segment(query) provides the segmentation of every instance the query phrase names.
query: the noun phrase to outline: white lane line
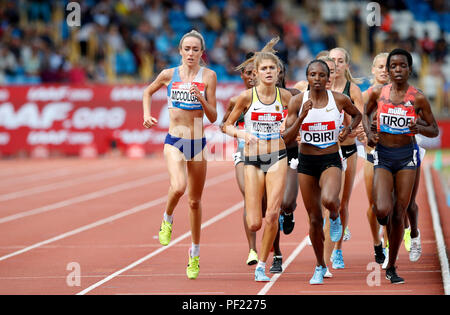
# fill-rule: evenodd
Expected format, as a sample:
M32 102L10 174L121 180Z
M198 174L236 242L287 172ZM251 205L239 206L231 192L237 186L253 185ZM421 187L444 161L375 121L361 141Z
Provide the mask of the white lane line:
M308 242L308 237L307 235L282 265L282 269L285 271L290 264L306 246ZM257 295L265 295L275 283L279 277L283 274L283 272L281 273L275 274L267 284L259 291Z
M112 194L117 193L124 190L127 190L159 181L166 179L168 176L167 171L150 177L143 178L136 180L124 183L86 194L51 204L15 214L1 218L0 219L0 224L6 223L12 221L26 217L50 211L75 204L106 196Z
M34 249L66 238L100 226L104 224L109 223L122 218L139 212L152 207L159 205L163 203L167 200L167 195L164 196L124 211L117 214L97 221L90 224L86 225L65 233L61 234L47 240L39 242L27 247L4 256L0 257L0 261L3 261L15 256L25 253ZM234 177L234 172L231 172L212 178L205 183L205 187L211 186L227 180Z
M441 270L443 282L444 291L445 295L450 295L450 270L448 257L446 251L446 247L442 229L441 225L439 212L435 194L435 192L431 172L431 163L426 165L424 170L428 200L432 217L433 228L435 233L436 242L438 254L441 266Z
M191 235L190 230L174 240L167 246L162 247L155 251L154 251L138 260L123 268L110 275L102 280L90 286L77 294L78 295L84 295L88 293L98 287L111 280L123 273L141 264L149 259L170 248L176 244L187 238ZM201 225L201 230L224 218L238 210L243 208L244 202L245 201L241 201L212 218Z
M116 168L118 164L117 162L115 163L110 162L106 164L93 164L95 165L90 164L85 166L81 164L81 171L79 164L75 165L67 165L60 168L54 169L47 169L43 171L36 173L26 175L22 176L14 176L11 178L7 178L0 180L0 186L10 185L14 183L28 183L39 180L48 179L72 174L73 173L88 172L93 169L97 170L101 167L102 168L109 169Z
M121 175L130 171L122 168L112 171L108 171L79 178L75 179L71 179L54 183L30 188L0 195L0 202L19 198L35 194L49 191L68 187L77 185L82 183L104 179L120 175Z

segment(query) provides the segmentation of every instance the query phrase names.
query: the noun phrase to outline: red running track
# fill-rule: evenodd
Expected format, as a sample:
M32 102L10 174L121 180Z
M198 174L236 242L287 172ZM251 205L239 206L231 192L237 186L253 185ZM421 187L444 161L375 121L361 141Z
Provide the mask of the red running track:
M270 283L254 283L254 266L245 265L248 248L242 225L242 198L236 184L232 162L209 162L206 185L203 196L203 227L201 239L201 271L197 280L188 280L185 273L190 238L186 197L182 198L175 212L172 242L167 248L160 245L157 236L167 195L168 180L165 162L160 158L136 160L106 158L94 160L64 159L40 160L0 160L0 282L0 294L26 295L30 294L159 295L244 295L267 294L271 295L336 294L352 295L359 294L428 294L439 295L444 294L440 268L425 186L422 178L417 199L420 210L419 226L422 237L423 254L418 263L409 262L407 251L401 248L398 263L398 272L407 282L403 285L391 285L384 277L384 270L379 273L379 282L372 285L374 269L367 270L373 261L373 248L366 216L367 203L360 158L357 177L350 205L350 222L351 240L344 243L343 250L346 268L342 270L332 270L334 277L320 286L309 286L315 262L313 249L304 242L308 228L307 218L300 193L295 214L296 225L292 234L280 236L285 269L282 274L273 277ZM258 231L258 249L262 233ZM268 267L272 259L269 255Z

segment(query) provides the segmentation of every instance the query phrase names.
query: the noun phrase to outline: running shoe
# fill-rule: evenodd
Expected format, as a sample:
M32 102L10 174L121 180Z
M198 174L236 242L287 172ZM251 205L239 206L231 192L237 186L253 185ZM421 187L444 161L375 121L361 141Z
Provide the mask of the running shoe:
M410 228L408 228L404 230L404 234L403 241L404 239L404 244L406 251L410 252L411 248L411 238L410 234L411 232Z
M165 246L169 244L171 239L172 229L172 224L164 220L163 219L160 229L159 234L159 238L160 244Z
M270 273L281 273L283 271L282 266L282 256L274 256L272 265L270 269Z
M420 230L419 233L417 237L415 238L411 238L411 250L409 254L409 258L411 262L415 262L419 260L420 257L422 252L420 234Z
M344 269L345 267L344 261L343 259L342 250L336 249L338 250L334 250L333 257L333 261L332 265L333 269Z
M290 234L293 230L295 225L294 214L292 213L288 214L284 213L283 216L284 217L282 225L282 230L286 236L287 235Z
M342 226L340 218L338 216L336 220L332 220L330 217L330 237L332 242L336 242L339 241L342 235Z
M188 265L186 269L186 273L188 278L191 279L196 279L198 276L200 267L199 264L199 256L191 257L190 253L190 249L189 252L189 260Z
M324 274L324 278L332 278L333 276L334 275L330 272L328 266L326 269L326 273Z
M247 261L247 265L252 265L257 264L258 260L258 256L255 250L251 249L250 250Z
M376 263L381 264L385 261L386 255L385 257L384 250L382 242L380 245L376 246L374 246L375 255L375 259Z
M346 227L344 231L343 241L349 241L351 238L351 233L348 227Z
M270 280L270 278L266 276L265 271L262 267L259 267L255 269L255 281L258 282L269 282Z
M315 269L314 273L312 278L311 278L309 283L312 285L323 284L323 280L324 276L326 273L327 268L325 268L321 266L316 266Z
M391 281L392 284L402 284L404 283L404 279L398 276L396 272L396 268L393 266L387 269L386 270L386 279Z

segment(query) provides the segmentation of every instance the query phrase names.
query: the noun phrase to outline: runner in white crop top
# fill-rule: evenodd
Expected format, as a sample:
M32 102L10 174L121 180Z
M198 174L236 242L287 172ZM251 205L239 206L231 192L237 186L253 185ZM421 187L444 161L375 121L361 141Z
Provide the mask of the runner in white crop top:
M270 104L266 104L260 101L256 88L252 88L252 102L244 116L245 130L259 139L268 140L278 139L281 137L280 130L281 125L284 119L283 112L283 106L281 102L281 98L279 88L276 86L276 96L274 102Z
M303 121L300 131L302 142L310 144L322 149L329 147L337 143L341 125L343 121L343 115L337 107L333 94L330 90L327 90L328 98L328 105L322 108L311 108ZM301 113L304 104L308 99L309 95L309 91L305 91L303 98L302 107L300 111Z

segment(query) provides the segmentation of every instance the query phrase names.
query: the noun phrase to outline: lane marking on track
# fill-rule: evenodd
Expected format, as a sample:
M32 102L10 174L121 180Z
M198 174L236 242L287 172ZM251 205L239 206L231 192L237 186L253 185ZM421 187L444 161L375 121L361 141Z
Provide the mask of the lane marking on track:
M443 282L444 291L445 295L450 295L450 270L448 257L446 251L446 247L442 229L441 225L439 212L435 194L431 171L431 163L426 165L424 170L428 200L432 217L433 229L435 233L436 242L438 254L440 262Z
M19 198L35 194L68 187L77 185L82 183L104 179L124 174L129 172L131 170L120 168L122 169L117 169L82 177L81 178L71 179L49 184L30 188L0 195L0 202Z
M106 196L112 194L117 193L124 190L128 190L134 188L163 180L169 177L167 171L150 177L147 177L113 186L90 193L82 195L68 199L48 205L15 214L0 218L0 224L6 223L12 221L34 215L39 214L57 209L79 203Z
M56 169L48 169L31 174L20 176L14 176L11 178L5 178L0 181L0 186L9 186L14 183L20 184L24 182L28 184L29 183L34 181L46 179L50 179L63 176L68 175L75 173L80 174L80 166L83 173L88 172L93 169L97 171L101 165L101 168L110 169L117 168L118 163L109 162L109 163L100 165L96 164L89 164L85 166L81 165L67 165Z
M15 256L25 253L34 249L80 233L117 220L122 218L139 212L164 203L167 199L167 195L164 196L121 212L117 214L97 221L92 223L54 237L41 242L36 243L32 245L12 253L8 254L4 256L0 257L0 261L3 261ZM234 177L234 172L230 172L225 174L214 177L206 181L205 188L214 185L230 179Z
M290 264L298 255L305 247L308 243L308 234L296 248L288 258L285 263L282 264L282 268L283 270L281 273L275 274L267 284L259 291L257 295L265 295L275 283L278 279L284 272ZM364 177L364 170L362 167L357 173L355 177L353 188L354 189L361 181Z
M158 250L154 251L138 260L123 268L117 271L109 276L98 282L81 291L76 295L84 295L88 293L98 287L120 275L125 272L141 264L151 258L170 248L176 244L187 238L191 235L191 231L188 231L174 240L168 245L160 248ZM243 208L244 204L244 201L241 201L212 218L201 225L202 230L207 227L215 223L233 213Z

